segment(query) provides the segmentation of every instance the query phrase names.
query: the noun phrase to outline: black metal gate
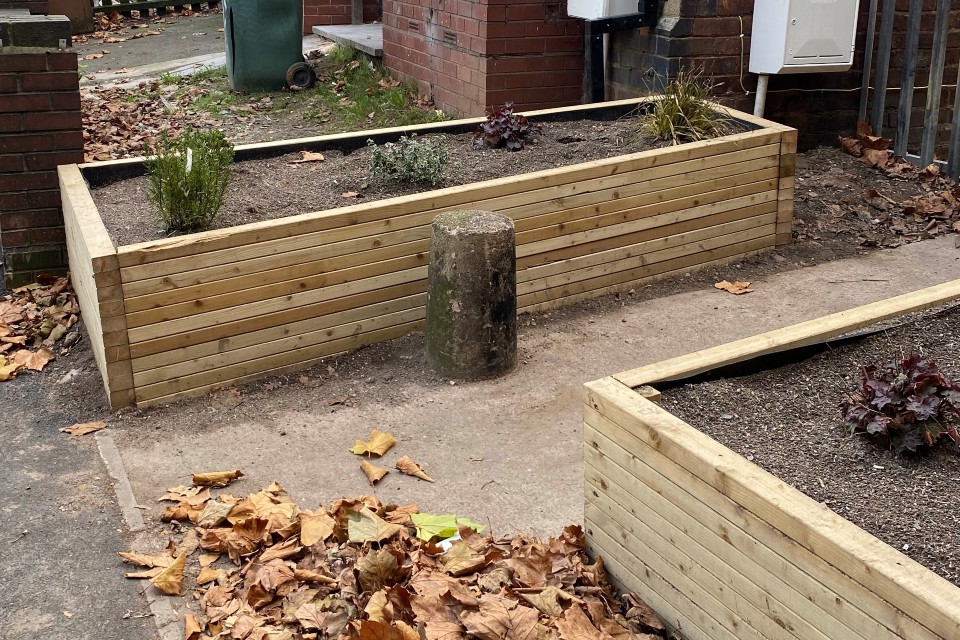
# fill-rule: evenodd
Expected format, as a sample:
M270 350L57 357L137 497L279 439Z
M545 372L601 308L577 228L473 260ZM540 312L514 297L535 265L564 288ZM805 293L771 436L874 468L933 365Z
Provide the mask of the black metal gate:
M867 121L869 105L869 121L875 136L883 133L888 91L899 90L894 137L894 153L923 168L935 162L953 178L960 178L960 89L960 63L955 84L947 84L944 75L947 61L951 0L936 0L935 20L925 87L916 85L921 60L927 55L920 56L920 39L924 0L909 0L902 59L895 62L894 70L899 71L900 87L889 87L897 0L882 0L878 35L877 22L879 0L870 0L870 5L859 116L860 121ZM914 93L924 89L923 127L918 140L911 138L911 120L914 110ZM951 88L954 95L951 124L944 126L940 122L941 111L946 112L946 98ZM877 68L871 69L875 54ZM872 70L872 101L870 95Z

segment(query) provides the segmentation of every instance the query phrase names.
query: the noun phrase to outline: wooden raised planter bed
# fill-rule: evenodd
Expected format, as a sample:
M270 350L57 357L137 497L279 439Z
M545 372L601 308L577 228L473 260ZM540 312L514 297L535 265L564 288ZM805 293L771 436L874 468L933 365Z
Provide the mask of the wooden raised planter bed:
M73 281L112 407L147 406L206 393L212 389L307 366L327 356L405 334L423 325L430 223L435 215L453 209L482 208L510 215L517 225L518 309L540 310L635 286L637 281L729 261L790 241L796 130L731 110L750 130L721 138L434 191L129 246L113 247L85 182L100 183L143 172L142 159L59 167L60 182ZM395 139L405 132L472 131L481 118L237 147L237 160L251 158ZM638 100L527 113L538 120L572 119L589 111L634 108Z
M589 551L601 555L619 587L637 592L689 640L777 640L781 639L944 640L960 638L960 589L658 406L654 383L682 379L753 358L818 343L886 319L960 298L960 279L948 283L597 380L585 385L585 518Z

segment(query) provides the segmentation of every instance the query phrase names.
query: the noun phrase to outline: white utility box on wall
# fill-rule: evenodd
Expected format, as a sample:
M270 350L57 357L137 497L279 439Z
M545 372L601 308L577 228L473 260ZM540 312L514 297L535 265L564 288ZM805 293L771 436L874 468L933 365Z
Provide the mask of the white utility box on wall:
M777 74L840 71L847 71L852 67L859 0L758 0L754 7L749 70L758 74Z
M638 13L638 0L567 0L567 12L569 16L591 20L609 18Z

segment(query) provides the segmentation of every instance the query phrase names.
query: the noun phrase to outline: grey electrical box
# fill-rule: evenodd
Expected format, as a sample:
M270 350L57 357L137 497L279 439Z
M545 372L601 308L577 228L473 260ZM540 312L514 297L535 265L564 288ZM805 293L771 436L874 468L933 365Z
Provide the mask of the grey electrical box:
M840 72L849 70L852 66L859 2L855 0L758 0L754 8L749 69L754 74L778 74L820 72Z

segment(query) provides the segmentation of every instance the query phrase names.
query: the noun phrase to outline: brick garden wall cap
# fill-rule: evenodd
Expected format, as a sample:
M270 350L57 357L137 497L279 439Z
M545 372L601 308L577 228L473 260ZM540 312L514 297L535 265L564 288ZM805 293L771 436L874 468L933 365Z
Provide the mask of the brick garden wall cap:
M30 49L36 49L59 50L61 40L65 41L67 47L71 47L71 22L66 16L47 16L31 15L24 10L10 9L2 9L0 13L0 40L2 44L0 52L5 53L23 53Z

